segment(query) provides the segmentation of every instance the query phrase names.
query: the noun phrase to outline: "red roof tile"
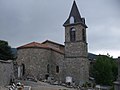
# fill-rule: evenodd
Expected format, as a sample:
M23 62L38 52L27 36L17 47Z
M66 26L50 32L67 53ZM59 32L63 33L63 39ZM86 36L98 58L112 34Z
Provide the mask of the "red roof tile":
M17 48L17 49L24 48L37 47L45 47L47 46L37 42L32 42L27 44L26 44Z
M17 47L17 49L21 49L30 48L41 48L50 49L60 53L64 54L64 51L56 49L57 48L52 48L48 46L45 44L40 43L36 42L32 42L30 43L29 43L19 47Z

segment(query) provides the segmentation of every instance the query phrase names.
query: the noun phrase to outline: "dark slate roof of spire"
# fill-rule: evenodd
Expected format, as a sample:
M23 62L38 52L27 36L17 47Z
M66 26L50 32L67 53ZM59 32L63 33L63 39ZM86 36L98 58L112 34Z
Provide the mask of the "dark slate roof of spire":
M74 24L80 23L86 27L87 27L85 24L84 20L86 19L80 17L82 16L80 14L77 6L75 0L74 0L70 14L67 20L66 21L63 25L64 26L70 25L70 18L73 17L74 17Z

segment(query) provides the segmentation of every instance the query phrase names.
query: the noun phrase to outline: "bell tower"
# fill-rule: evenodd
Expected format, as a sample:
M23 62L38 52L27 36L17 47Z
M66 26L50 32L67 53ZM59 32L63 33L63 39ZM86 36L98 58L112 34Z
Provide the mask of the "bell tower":
M80 14L77 6L75 0L74 0L71 11L67 20L66 21L63 25L65 28L65 53L64 68L65 72L64 70L64 79L66 80L67 77L71 77L72 80L70 81L74 81L77 85L81 84L81 85L86 82L88 81L89 75L89 65L88 61L89 62L87 57L88 53L87 49L86 32L87 25L85 23L85 19L81 17L81 15Z

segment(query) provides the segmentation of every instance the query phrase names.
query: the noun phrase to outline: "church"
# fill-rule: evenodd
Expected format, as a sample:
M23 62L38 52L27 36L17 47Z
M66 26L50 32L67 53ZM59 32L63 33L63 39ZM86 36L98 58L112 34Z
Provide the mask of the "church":
M40 43L36 42L32 42L25 45L24 45L17 47L17 60L16 60L19 67L18 68L18 72L17 77L20 78L33 77L37 79L38 80L46 80L51 78L52 80L65 83L73 83L73 82L77 85L81 85L88 81L89 79L89 69L88 52L87 48L86 31L87 26L85 23L85 18L82 18L80 14L77 6L75 1L73 1L73 3L69 16L63 25L65 29L65 45L64 45L48 40L45 41Z

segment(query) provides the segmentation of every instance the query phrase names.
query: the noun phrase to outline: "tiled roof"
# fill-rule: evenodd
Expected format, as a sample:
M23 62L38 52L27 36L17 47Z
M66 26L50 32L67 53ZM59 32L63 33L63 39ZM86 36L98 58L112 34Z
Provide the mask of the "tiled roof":
M36 42L32 42L27 44L26 44L17 48L18 49L24 48L37 47L44 47L46 46L41 44L41 43Z
M51 43L64 47L64 45L58 43L48 40L45 41L41 43L44 44L48 42Z
M57 52L64 54L64 51L56 49L57 48L52 48L48 46L45 44L40 43L36 42L32 42L27 44L26 44L19 47L17 47L17 49L21 49L30 48L39 48L50 49Z

